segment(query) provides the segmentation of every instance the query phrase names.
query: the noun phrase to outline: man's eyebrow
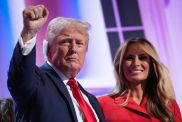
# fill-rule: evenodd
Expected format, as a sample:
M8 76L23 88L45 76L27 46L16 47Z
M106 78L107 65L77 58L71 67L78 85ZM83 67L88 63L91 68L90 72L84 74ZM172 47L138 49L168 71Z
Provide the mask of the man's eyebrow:
M56 37L59 39L59 38L64 39L71 39L71 37L69 36L64 35L60 35Z

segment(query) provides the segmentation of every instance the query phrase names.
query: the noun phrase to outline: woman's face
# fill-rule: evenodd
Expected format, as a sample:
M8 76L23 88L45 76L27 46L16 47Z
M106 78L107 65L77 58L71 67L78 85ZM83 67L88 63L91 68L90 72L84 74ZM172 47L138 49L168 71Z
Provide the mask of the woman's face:
M141 83L145 83L143 82L148 78L150 69L150 57L141 49L141 45L137 44L132 44L130 45L129 45L124 56L123 63L123 68L124 76L128 82L129 84L127 85L132 85Z

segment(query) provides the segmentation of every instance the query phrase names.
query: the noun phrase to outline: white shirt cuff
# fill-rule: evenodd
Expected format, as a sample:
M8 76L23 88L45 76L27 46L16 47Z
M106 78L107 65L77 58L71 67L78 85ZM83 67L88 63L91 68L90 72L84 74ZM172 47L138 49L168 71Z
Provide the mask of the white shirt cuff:
M26 42L24 43L26 44L24 44L21 36L20 35L19 42L20 46L22 50L22 55L26 55L25 56L29 54L32 50L35 45L36 41L36 36Z

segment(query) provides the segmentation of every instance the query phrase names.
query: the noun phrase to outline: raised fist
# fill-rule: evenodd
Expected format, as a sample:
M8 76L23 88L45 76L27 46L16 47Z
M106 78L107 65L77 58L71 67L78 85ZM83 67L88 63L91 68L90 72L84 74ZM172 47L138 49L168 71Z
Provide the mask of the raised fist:
M33 6L26 8L23 12L23 21L24 25L23 30L21 35L23 39L24 42L28 41L30 39L36 35L39 30L43 25L46 21L49 13L47 9L44 5L36 5L38 6Z

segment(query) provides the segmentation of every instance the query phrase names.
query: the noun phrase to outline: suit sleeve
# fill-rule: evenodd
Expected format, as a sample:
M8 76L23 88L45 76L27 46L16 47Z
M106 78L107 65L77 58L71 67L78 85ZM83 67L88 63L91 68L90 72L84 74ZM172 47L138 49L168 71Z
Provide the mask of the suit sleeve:
M15 100L17 104L25 104L29 101L31 101L36 92L37 86L37 81L39 78L37 74L36 75L36 70L37 68L35 64L36 60L36 56L35 51L36 53L35 47L35 45L33 49L27 56L23 56L22 53L21 47L20 46L18 42L14 50L12 58L10 64L8 74L8 88L11 94Z

